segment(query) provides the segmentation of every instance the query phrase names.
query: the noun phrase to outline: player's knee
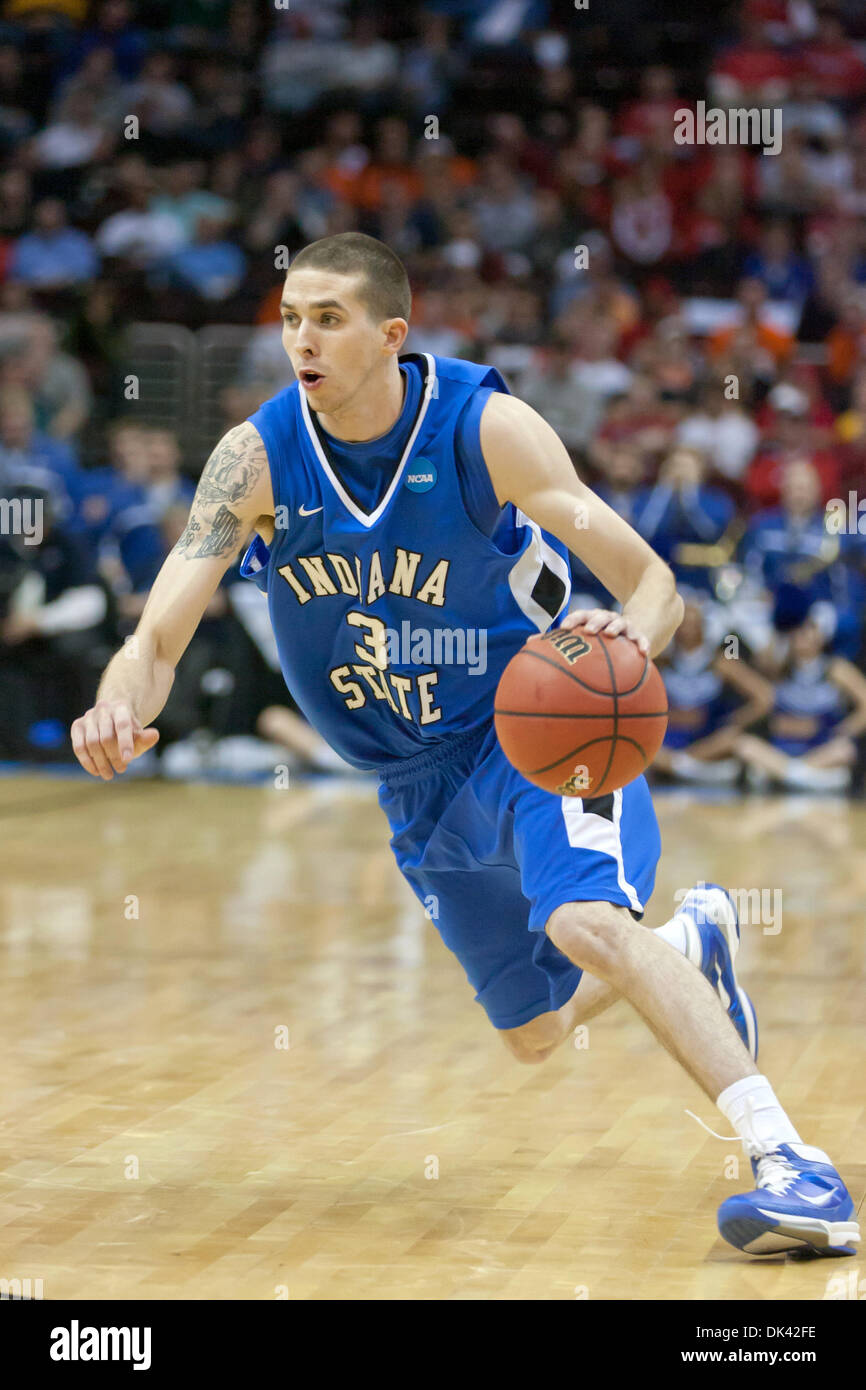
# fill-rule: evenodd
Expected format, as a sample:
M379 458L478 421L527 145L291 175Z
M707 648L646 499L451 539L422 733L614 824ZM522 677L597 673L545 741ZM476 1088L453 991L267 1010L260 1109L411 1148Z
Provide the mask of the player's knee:
M552 913L546 925L546 933L560 951L575 964L602 979L607 979L615 973L623 955L624 934L633 925L626 909L606 902L563 904Z
M536 1064L542 1062L554 1052L564 1037L564 1028L557 1013L546 1013L515 1029L502 1030L500 1035L507 1048L518 1061L530 1064Z

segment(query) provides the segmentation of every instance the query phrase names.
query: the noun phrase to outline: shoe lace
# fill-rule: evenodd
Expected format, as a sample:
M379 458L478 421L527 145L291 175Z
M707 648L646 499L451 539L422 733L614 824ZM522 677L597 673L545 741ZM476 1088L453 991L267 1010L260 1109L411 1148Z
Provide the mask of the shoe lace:
M766 1189L777 1195L784 1195L799 1176L797 1171L784 1156L776 1150L757 1157L757 1167L756 1188Z
M789 1162L775 1150L768 1150L762 1142L756 1137L754 1121L754 1107L752 1097L747 1095L745 1099L745 1108L748 1132L746 1137L720 1135L706 1124L700 1117L690 1110L684 1112L694 1119L712 1136L727 1142L740 1140L747 1156L756 1161L758 1170L758 1187L766 1187L775 1192L786 1190L773 1185L783 1181L782 1175L784 1171L784 1181L786 1186L795 1180L799 1175ZM767 1179L763 1181L761 1175L766 1170Z

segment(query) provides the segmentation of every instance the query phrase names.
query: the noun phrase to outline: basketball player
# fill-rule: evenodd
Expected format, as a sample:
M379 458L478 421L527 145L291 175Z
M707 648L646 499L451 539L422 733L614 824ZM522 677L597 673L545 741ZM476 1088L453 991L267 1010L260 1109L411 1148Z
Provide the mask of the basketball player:
M669 570L638 535L579 480L560 438L490 367L428 355L402 356L411 302L405 269L385 244L350 232L320 240L299 252L286 276L282 306L284 344L297 379L221 440L204 468L186 527L153 586L137 630L137 660L119 651L103 675L95 705L71 727L74 750L88 773L109 780L158 740L152 723L165 705L178 663L219 580L253 531L242 569L266 590L285 679L305 716L349 763L379 772L379 792L399 867L462 965L494 1028L519 1060L538 1063L585 1021L623 995L734 1127L752 1161L757 1190L724 1202L718 1220L726 1240L757 1255L805 1246L824 1253L853 1253L858 1234L851 1197L825 1153L805 1145L753 1060L757 1047L754 1011L733 970L740 929L729 896L716 886L693 889L671 921L653 932L637 924L651 891L661 842L644 778L596 801L557 797L528 783L504 759L491 721L497 678L527 637L547 630L567 610L570 547L622 605L622 613L581 609L562 625L624 635L652 656L666 647L684 611ZM431 661L431 639L445 631L475 636L474 664Z

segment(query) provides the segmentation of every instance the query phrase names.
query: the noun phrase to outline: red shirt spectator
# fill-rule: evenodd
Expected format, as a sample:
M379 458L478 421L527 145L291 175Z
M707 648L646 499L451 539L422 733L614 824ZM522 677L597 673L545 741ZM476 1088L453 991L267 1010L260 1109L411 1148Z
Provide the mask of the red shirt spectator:
M819 17L817 36L805 45L798 65L801 71L813 78L818 95L829 100L854 99L866 93L866 65L846 36L839 17L823 11Z
M744 96L752 95L761 96L770 87L770 95L774 89L787 89L797 65L795 59L773 46L764 31L763 22L745 15L742 22L743 40L730 49L713 65L713 76L724 79Z

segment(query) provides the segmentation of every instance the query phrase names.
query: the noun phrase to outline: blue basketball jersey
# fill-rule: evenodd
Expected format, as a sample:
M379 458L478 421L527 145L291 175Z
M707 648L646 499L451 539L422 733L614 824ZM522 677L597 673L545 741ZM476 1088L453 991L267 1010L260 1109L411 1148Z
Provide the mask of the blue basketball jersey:
M360 768L377 769L422 752L453 734L474 728L491 717L496 686L506 664L531 633L545 631L564 615L570 593L569 550L509 502L488 537L468 514L458 474L455 436L461 416L476 392L509 391L495 368L421 353L400 358L401 366L421 379L414 414L402 452L383 462L390 484L370 511L353 495L339 468L325 432L296 382L276 395L249 418L264 440L271 472L275 509L275 534L270 546L255 536L240 570L266 591L283 675L304 716L347 761Z

